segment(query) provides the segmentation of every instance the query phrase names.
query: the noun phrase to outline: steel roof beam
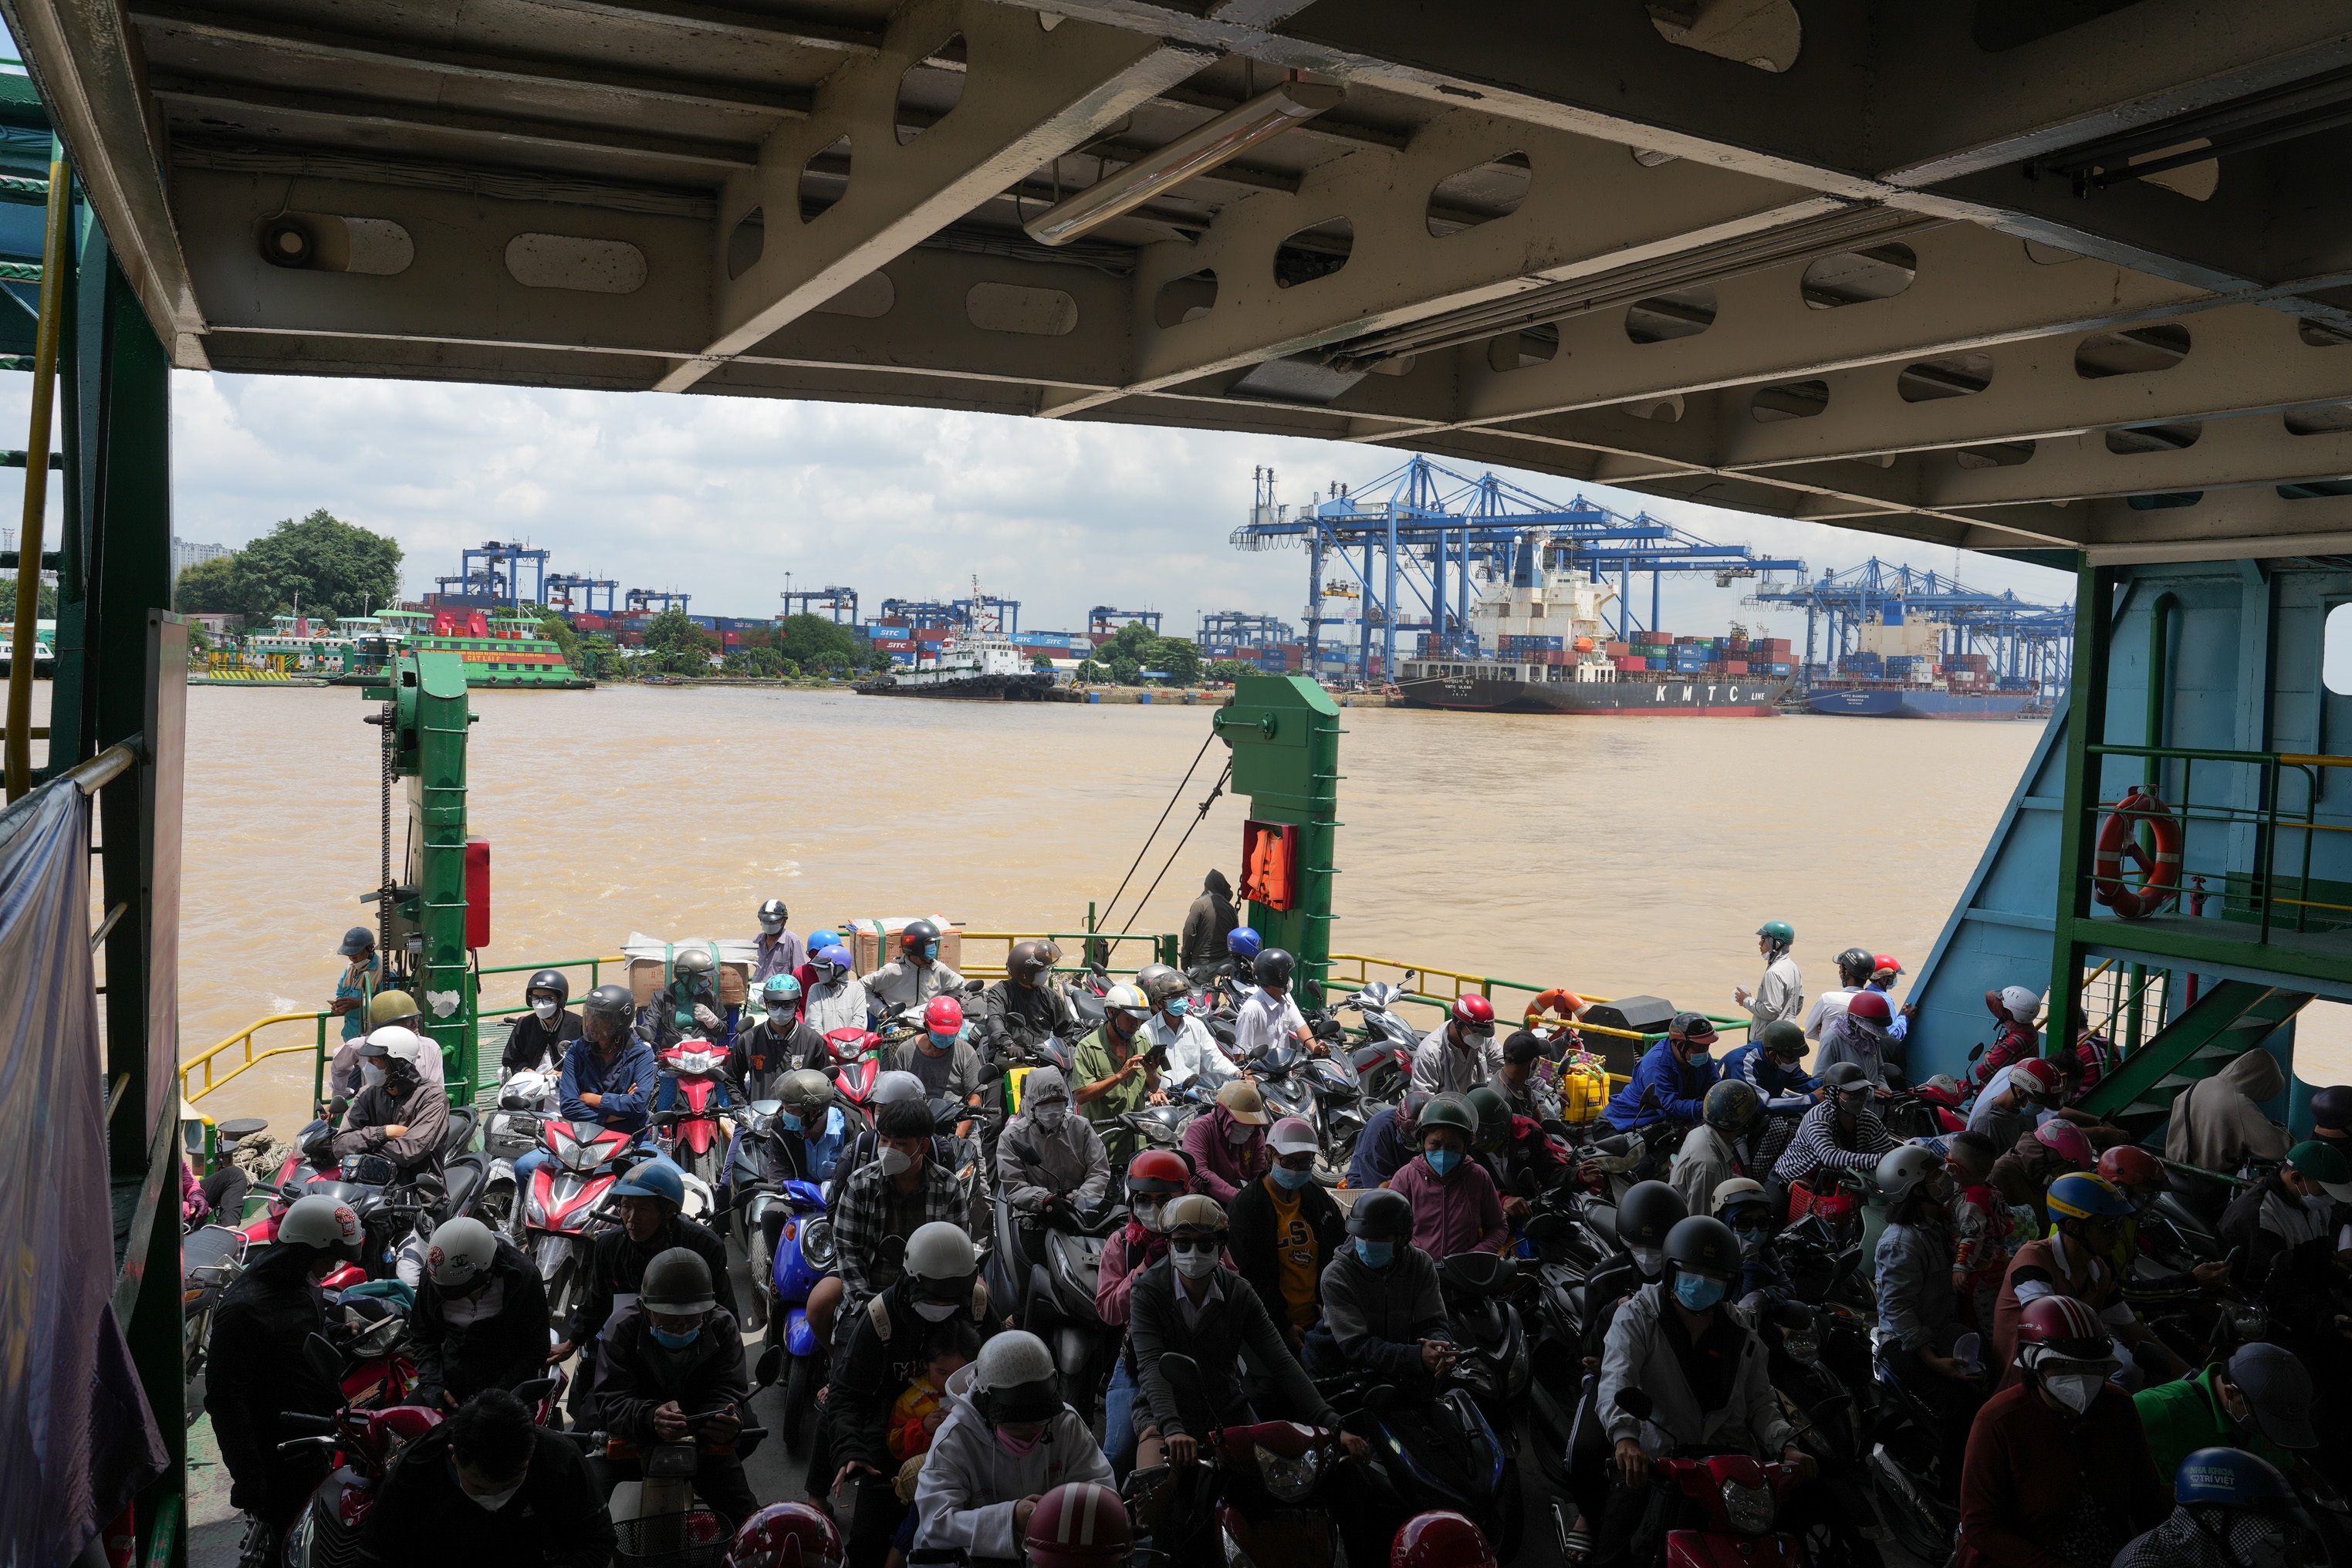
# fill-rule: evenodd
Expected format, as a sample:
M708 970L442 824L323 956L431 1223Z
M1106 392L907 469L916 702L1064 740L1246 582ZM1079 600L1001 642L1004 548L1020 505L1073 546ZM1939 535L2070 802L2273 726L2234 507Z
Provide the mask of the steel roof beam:
M786 14L746 11L699 4L693 0L530 0L545 8L604 19L655 24L722 38L748 42L791 41L855 58L868 58L880 51L883 31Z

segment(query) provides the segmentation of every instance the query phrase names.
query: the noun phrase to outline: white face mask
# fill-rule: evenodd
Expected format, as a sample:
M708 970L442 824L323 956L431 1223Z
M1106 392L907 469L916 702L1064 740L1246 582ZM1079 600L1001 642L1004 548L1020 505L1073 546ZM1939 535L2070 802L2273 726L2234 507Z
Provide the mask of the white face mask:
M1249 1142L1256 1130L1252 1126L1236 1122L1228 1128L1225 1133L1226 1141L1233 1145L1239 1146Z
M1058 1130L1064 1123L1068 1114L1069 1106L1057 1101L1040 1104L1034 1108L1033 1114L1036 1124L1043 1130L1050 1131Z
M1663 1248L1637 1247L1628 1247L1637 1268L1644 1278L1656 1279L1662 1275L1664 1262Z
M780 1005L771 1005L766 1008L766 1016L771 1026L779 1029L790 1028L795 1016L794 1009Z
M2303 1200L2306 1207L2324 1215L2331 1213L2336 1200L2324 1192L2318 1194L2305 1195Z
M955 1303L949 1303L923 1301L915 1303L915 1312L925 1321L936 1323L943 1321L955 1315L959 1309Z
M886 1176L894 1177L907 1173L913 1164L912 1157L904 1152L891 1147L886 1147L881 1150L879 1156L880 1168Z
M1131 1205L1131 1215L1147 1232L1160 1231L1161 1218L1165 1206L1165 1200L1154 1199L1150 1200L1138 1200Z
M1171 1251L1171 1255L1176 1269L1189 1279L1202 1279L1213 1273L1219 1265L1219 1253L1218 1248L1212 1247L1192 1251Z
M2065 1373L2048 1376L2042 1380L2043 1385L2057 1403L2077 1415L2086 1413L2096 1397L2105 1379L2096 1373Z
M373 1062L362 1062L362 1084L363 1089L377 1087L384 1083L387 1076L386 1071L382 1066Z
M470 1493L466 1494L471 1501L488 1511L496 1511L501 1509L520 1492L522 1483L519 1480L516 1486L501 1492L485 1495Z
M532 1001L532 1010L542 1022L553 1020L559 1010L558 1005L553 999L542 998Z

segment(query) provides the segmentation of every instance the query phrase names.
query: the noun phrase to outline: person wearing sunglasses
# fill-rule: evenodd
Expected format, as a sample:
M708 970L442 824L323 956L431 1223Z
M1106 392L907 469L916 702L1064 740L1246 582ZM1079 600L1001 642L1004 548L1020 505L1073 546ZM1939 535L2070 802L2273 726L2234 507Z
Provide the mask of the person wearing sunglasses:
M1319 1145L1311 1124L1297 1116L1274 1122L1267 1140L1274 1169L1238 1190L1231 1208L1232 1250L1238 1270L1274 1313L1294 1354L1322 1314L1320 1279L1324 1268L1346 1244L1346 1225L1336 1203L1314 1176Z

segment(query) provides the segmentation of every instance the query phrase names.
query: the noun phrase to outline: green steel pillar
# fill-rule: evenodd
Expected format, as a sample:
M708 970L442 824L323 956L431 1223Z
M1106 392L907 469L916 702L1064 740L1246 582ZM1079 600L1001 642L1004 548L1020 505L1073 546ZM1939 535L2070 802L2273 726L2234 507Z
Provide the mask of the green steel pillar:
M1245 917L1268 946L1285 948L1297 955L1301 973L1323 986L1329 968L1332 879L1336 874L1336 817L1339 724L1338 708L1318 683L1302 676L1244 676L1236 681L1234 701L1216 713L1212 727L1231 748L1234 789L1249 799L1250 822L1296 827L1296 852L1286 868L1290 895L1286 910L1252 900ZM1248 866L1233 879L1237 888L1248 887Z
M454 652L402 653L390 668L391 686L364 691L375 700L394 700L396 731L394 767L404 780L407 814L407 856L393 924L395 941L411 944L411 988L424 1018L425 1031L443 1052L446 1087L454 1103L470 1103L478 1084L477 1047L467 1005L467 743L471 720L462 657Z
M2101 795L2100 760L2089 755L2089 746L2105 743L2113 620L2112 610L2117 579L2116 569L2094 567L2084 557L2079 568L2064 778L2064 795L2053 935L2053 972L2044 1042L2045 1054L2071 1047L2084 1021L2081 1004L2082 951L2074 922L2088 920L2094 837L2086 816Z

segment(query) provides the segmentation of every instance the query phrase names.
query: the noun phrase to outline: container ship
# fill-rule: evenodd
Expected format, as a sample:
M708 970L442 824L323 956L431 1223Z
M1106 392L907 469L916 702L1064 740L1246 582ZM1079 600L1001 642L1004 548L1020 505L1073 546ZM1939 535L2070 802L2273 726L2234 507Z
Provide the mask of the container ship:
M1836 675L1811 682L1805 693L1802 707L1811 712L1833 716L1947 720L2005 720L2040 716L2049 711L2034 681L2027 679L1995 677L1989 655L1942 651L1949 628L1930 619L1906 619L1898 602L1854 628L1858 647L1839 657Z

